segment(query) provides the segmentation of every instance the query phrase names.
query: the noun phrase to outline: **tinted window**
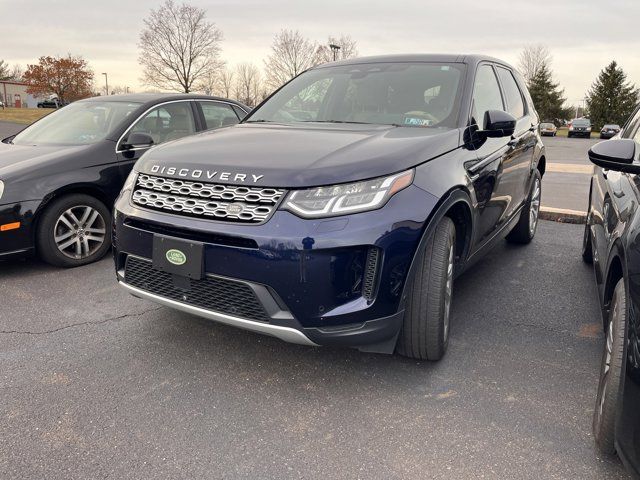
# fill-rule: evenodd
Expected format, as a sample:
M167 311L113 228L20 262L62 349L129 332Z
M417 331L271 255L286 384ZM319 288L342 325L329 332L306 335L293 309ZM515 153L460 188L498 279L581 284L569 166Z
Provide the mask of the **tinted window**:
M195 133L195 126L190 103L188 102L175 102L156 107L136 122L130 132L140 132L149 134L153 139L155 144L159 144L168 141L177 139Z
M300 122L324 122L378 124L389 124L406 127L454 127L457 120L463 74L465 66L461 64L419 63L378 63L356 64L325 67L309 70L290 82L250 115L247 121Z
M248 113L239 107L235 106L237 105L232 105L233 109L240 120L244 119Z
M212 129L236 124L239 120L236 114L230 105L211 101L201 101L200 104L205 119L206 129Z
M488 65L481 65L478 69L475 82L471 123L477 125L482 129L484 125L483 121L485 112L489 110L504 110L504 107L497 79L492 67Z
M508 110L507 111L513 115L517 119L524 116L524 105L521 93L511 72L506 69L498 67L497 70L504 92Z

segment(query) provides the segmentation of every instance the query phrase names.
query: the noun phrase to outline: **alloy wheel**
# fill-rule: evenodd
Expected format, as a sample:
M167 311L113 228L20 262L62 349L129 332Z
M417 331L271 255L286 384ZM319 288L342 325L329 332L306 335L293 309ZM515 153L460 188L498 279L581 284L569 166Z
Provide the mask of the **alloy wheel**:
M452 244L449 250L447 268L444 304L444 336L445 342L448 337L449 333L450 317L450 313L452 297L453 280L454 262L454 247Z
M68 258L77 259L84 259L96 253L105 242L106 234L106 226L105 221L101 214L97 210L92 207L84 205L79 205L70 208L62 213L56 222L54 229L54 239L59 251Z
M538 180L536 177L533 191L531 197L530 204L529 217L529 230L532 237L535 233L536 229L539 215L541 191L539 178Z

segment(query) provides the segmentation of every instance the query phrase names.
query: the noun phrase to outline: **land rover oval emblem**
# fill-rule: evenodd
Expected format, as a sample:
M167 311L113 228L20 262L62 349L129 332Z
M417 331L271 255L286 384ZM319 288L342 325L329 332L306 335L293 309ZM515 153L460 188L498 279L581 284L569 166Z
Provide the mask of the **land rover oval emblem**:
M238 215L244 210L244 206L240 203L232 203L226 207L227 214Z
M187 260L186 256L182 251L175 249L171 249L166 252L166 259L171 263L175 265L183 265Z

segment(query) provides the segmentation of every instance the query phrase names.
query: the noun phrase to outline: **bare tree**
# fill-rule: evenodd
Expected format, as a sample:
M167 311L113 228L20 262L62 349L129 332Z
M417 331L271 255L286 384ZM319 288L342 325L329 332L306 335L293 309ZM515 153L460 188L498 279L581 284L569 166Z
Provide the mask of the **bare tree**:
M545 45L539 44L535 45L526 45L519 56L519 70L525 79L528 85L535 76L536 76L543 66L549 67L552 59L551 53Z
M211 71L207 75L202 77L195 86L194 89L202 92L206 95L213 95L218 90L219 82L219 76L218 72Z
M335 54L335 60L341 60L355 57L358 55L357 42L348 35L341 34L340 37L329 36L328 40L326 45L321 45L317 48L315 63L320 64L334 61L334 52L329 45L334 45L340 47Z
M260 99L261 77L257 66L251 63L246 62L239 64L236 68L236 72L237 78L235 84L235 95L236 99L249 106L255 106Z
M271 49L271 53L265 62L266 81L274 90L300 73L315 65L317 45L301 35L299 31L283 30L275 36Z
M191 91L195 83L221 67L223 63L220 59L222 32L212 23L206 21L204 9L184 4L178 6L172 0L168 0L157 10L152 9L149 17L144 20L145 27L140 35L139 47L140 51L139 62L143 68L143 84L162 89L179 90L187 93Z
M223 97L227 98L231 97L235 79L234 72L228 68L223 68L219 73L219 80L218 85L221 93Z

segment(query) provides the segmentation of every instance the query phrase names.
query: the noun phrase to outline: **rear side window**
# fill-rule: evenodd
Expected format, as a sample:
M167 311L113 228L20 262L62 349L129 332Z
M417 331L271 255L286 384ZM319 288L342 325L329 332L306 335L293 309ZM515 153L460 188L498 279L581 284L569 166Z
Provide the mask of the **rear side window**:
M207 130L237 124L239 119L235 112L230 105L222 103L209 101L198 102L202 110Z
M504 106L497 79L493 69L490 65L481 65L477 71L474 88L474 92L471 123L477 125L480 129L484 128L484 115L487 110L504 110Z
M507 105L507 111L517 119L523 117L525 112L524 105L521 92L512 74L509 70L499 67L496 68L503 88Z

